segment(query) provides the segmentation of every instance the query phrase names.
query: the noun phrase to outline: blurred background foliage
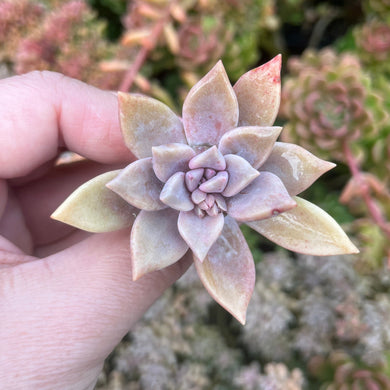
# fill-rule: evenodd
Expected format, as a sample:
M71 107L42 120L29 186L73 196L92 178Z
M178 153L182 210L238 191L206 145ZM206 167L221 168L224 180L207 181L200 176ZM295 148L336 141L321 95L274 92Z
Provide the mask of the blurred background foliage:
M35 70L57 71L104 89L140 92L161 100L178 112L189 89L221 58L233 83L244 72L283 53L283 89L281 109L277 123L283 126L282 140L300 144L319 156L339 164L305 192L304 197L323 208L340 222L362 252L358 255L318 258L293 254L276 247L247 228L243 229L253 252L257 268L257 280L245 328L239 325L209 297L192 269L152 307L143 320L123 341L108 359L97 384L99 390L211 389L280 390L316 389L371 390L390 389L390 146L390 0L5 0L0 0L0 78Z

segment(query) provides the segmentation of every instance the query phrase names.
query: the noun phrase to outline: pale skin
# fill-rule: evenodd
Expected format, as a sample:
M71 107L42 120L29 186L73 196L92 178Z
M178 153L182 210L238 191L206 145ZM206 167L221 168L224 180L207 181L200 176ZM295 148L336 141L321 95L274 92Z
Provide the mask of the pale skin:
M104 360L122 338L165 289L181 276L190 264L188 256L167 269L148 274L137 281L132 281L129 252L129 229L111 233L93 234L82 232L50 219L50 214L80 184L102 172L126 165L134 158L124 145L119 127L117 99L114 93L102 91L56 73L34 72L29 74L0 80L0 388L4 390L33 389L93 389ZM89 162L58 168L53 167L60 148L71 150L87 158Z

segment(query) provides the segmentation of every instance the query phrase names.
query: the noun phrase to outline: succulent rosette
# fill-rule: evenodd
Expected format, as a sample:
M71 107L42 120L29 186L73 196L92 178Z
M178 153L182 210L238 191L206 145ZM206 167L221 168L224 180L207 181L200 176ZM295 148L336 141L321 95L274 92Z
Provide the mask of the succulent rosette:
M245 323L246 310L254 287L255 269L252 255L238 225L245 223L274 242L291 250L318 255L353 253L357 250L336 222L320 208L296 196L335 165L317 158L298 145L276 142L282 127L273 126L280 104L280 75L281 57L277 56L266 64L243 75L232 88L221 61L189 91L184 103L182 119L161 102L143 95L119 93L120 120L125 143L138 159L122 170L106 173L91 180L76 190L53 214L54 218L88 231L101 232L132 226L130 241L133 280L175 263L190 249L200 278L212 297L241 322Z

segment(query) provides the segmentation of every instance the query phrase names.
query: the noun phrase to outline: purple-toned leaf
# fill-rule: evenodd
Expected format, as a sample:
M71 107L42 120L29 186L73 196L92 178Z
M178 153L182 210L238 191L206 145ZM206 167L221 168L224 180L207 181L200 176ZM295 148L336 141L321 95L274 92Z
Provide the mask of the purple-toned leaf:
M280 74L281 66L281 55L278 55L268 62L259 67L248 72L241 76L234 86L234 90L236 94L239 106L239 126L272 126L279 110L281 90Z
M197 168L199 169L194 169L187 172L186 171L185 178L185 183L187 187L188 190L192 192L193 191L197 188L203 176L205 170L202 168Z
M225 70L220 60L210 71L207 75L202 78L190 91L185 100L183 106L183 122L187 138L189 145L215 145L226 131L236 127L238 119L238 105L236 97L232 88Z
M165 184L161 192L160 196L160 200L167 205L172 208L176 210L183 211L191 211L194 207L194 203L192 202L190 194L186 187L185 182L185 176L184 172L176 172Z
M224 220L223 214L221 213L216 216L210 216L206 215L202 218L196 215L194 211L190 211L186 212L180 212L178 220L178 228L181 235L191 249L199 260L202 262L210 248L218 238L223 228Z
M202 191L209 193L219 193L223 192L226 187L228 180L228 173L225 171L220 171L214 176L200 185L199 188Z
M146 273L158 270L166 267L178 261L188 250L188 246L179 234L177 226L178 212L169 208L158 211L146 211L142 210L135 220L131 233L130 244L130 250L132 266L132 272L133 280L137 280Z
M293 251L308 254L320 256L359 253L358 249L354 246L347 236L335 220L323 210L317 206L299 197L294 197L298 206L277 216L264 220L247 222L247 225L277 244Z
M250 165L247 160L239 156L231 154L227 154L229 155L225 155L225 159L227 166L226 170L227 170L229 177L228 183L225 189L221 194L227 197L230 197L237 194L251 183L255 178L259 176L259 172Z
M264 219L283 212L296 206L296 202L289 195L281 180L273 174L268 172L261 172L259 176L248 186L238 194L230 198L227 198L227 214L239 221L244 222Z
M51 217L57 220L87 231L96 233L113 231L128 227L132 225L139 210L126 202L119 196L105 186L108 182L112 180L119 174L120 170L103 173L102 174L88 181L74 191L56 210Z
M275 174L281 179L291 196L297 195L306 189L323 174L334 167L335 164L318 158L303 148L297 145L288 143L276 142L272 151L266 162L261 166L260 171L267 171Z
M224 170L226 167L224 156L220 152L216 146L214 145L201 153L195 156L189 161L189 165L190 169L205 168L205 167L214 169L215 170Z
M157 100L143 95L118 92L118 96L121 128L126 146L130 149L133 154L139 159L153 156L151 147L169 143L187 143L184 132L181 120L169 107Z
M165 183L173 174L180 171L185 172L188 170L188 163L191 158L195 156L195 153L191 147L185 144L175 143L171 144L168 144L152 147L153 161L153 168L156 175L158 179Z
M249 126L245 126L243 127L239 127L228 132L221 138L218 148L223 155L230 154L234 154L243 158L251 164L256 169L260 167L267 159L271 152L277 138L283 128L274 126L269 127Z
M203 284L213 298L239 321L245 325L246 313L247 307L253 292L255 281L255 269L252 255L243 235L240 230L238 224L231 218L227 216L225 220L224 228L219 238L209 251L204 261L202 262L194 256L194 262L199 276Z
M126 167L111 181L107 185L108 188L116 193L129 203L140 209L151 211L158 210L168 207L160 201L160 194L163 187L163 183L157 179L153 170L152 162L152 158L145 158L136 161Z
M205 200L207 195L207 194L199 189L197 189L192 192L191 197L192 201L196 204L198 204Z

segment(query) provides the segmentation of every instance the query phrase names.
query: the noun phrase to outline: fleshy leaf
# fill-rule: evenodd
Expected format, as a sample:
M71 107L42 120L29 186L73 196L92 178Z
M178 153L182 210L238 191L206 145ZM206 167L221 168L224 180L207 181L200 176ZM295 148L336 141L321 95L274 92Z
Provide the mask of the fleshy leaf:
M129 203L140 209L151 211L158 210L168 207L160 201L160 193L163 187L163 183L157 179L153 170L152 163L152 158L145 158L136 161L126 167L111 181L107 185L108 188L116 193Z
M220 171L214 176L200 185L199 188L202 191L209 193L219 193L223 192L226 187L228 180L228 173L225 171Z
M225 170L226 166L225 160L223 156L216 146L214 145L201 153L195 156L189 161L189 165L190 169L205 168L203 167L211 168L217 170Z
M240 156L246 160L256 169L260 167L267 159L271 152L276 140L283 128L275 126L266 127L254 126L245 126L243 127L239 127L228 132L221 138L218 148L223 155L230 154L234 154Z
M157 178L163 182L165 182L175 173L180 171L184 171L184 172L188 170L188 163L191 158L195 156L195 153L192 148L187 145L178 143L174 143L172 144L168 144L152 147L153 161L153 168Z
M334 167L335 164L318 158L305 149L297 145L288 143L276 142L274 147L267 161L261 166L260 171L268 171L273 173L279 177L283 182L290 195L293 196L298 194L306 189L323 174Z
M279 110L281 90L280 74L281 66L281 55L278 55L268 62L259 67L252 70L242 75L233 88L236 94L239 106L239 126L272 126Z
M207 195L207 194L199 189L196 189L192 192L191 197L192 201L196 204L198 204L205 200Z
M231 154L227 154L229 155L225 155L225 159L227 166L226 170L227 170L229 177L228 183L225 189L221 194L227 197L230 197L237 194L251 183L255 178L259 176L259 172L255 169L243 158L239 156Z
M194 256L194 262L199 276L203 284L213 298L239 321L245 325L246 311L253 292L255 281L255 269L252 256L244 237L237 223L231 218L227 216L225 220L224 228L219 238L209 251L204 261L202 262Z
M132 272L133 280L139 279L144 274L164 268L178 261L188 250L188 246L179 234L177 227L178 212L169 208L163 210L150 212L142 210L137 217L132 228L130 242L130 249L132 265Z
M192 192L193 191L197 188L202 178L204 173L204 169L203 168L199 168L197 169L191 170L185 173L185 183L187 187L188 190Z
M121 128L126 146L130 149L133 154L139 159L152 156L152 147L163 144L172 143L187 143L184 132L181 120L169 107L157 100L143 95L118 92Z
M114 192L108 189L105 185L119 174L120 170L104 173L88 181L75 190L57 209L52 215L52 218L76 227L83 230L96 233L113 231L128 227L132 225L139 210L129 204Z
M287 211L277 216L264 220L259 221L247 222L247 225L277 244L293 251L308 254L320 256L359 253L358 249L354 246L337 222L332 217L319 207L299 197L294 197L297 207Z
M296 206L296 202L289 195L281 180L275 175L268 172L261 172L259 176L248 186L242 191L236 195L227 199L228 214L237 220L243 222L264 219L283 212Z
M191 211L194 207L194 203L192 202L190 194L186 187L185 182L185 176L184 172L177 172L171 176L164 186L161 192L160 196L160 200L167 205L172 208L176 210L183 211Z
M224 220L223 214L221 213L216 216L210 216L206 215L202 218L197 216L194 211L189 211L187 212L180 212L178 220L178 227L180 234L199 260L203 261L209 250L219 236L223 228Z
M236 97L232 88L225 70L220 60L190 91L185 100L183 106L183 121L185 132L189 145L213 145L217 144L222 135L236 126L238 119L238 105Z

